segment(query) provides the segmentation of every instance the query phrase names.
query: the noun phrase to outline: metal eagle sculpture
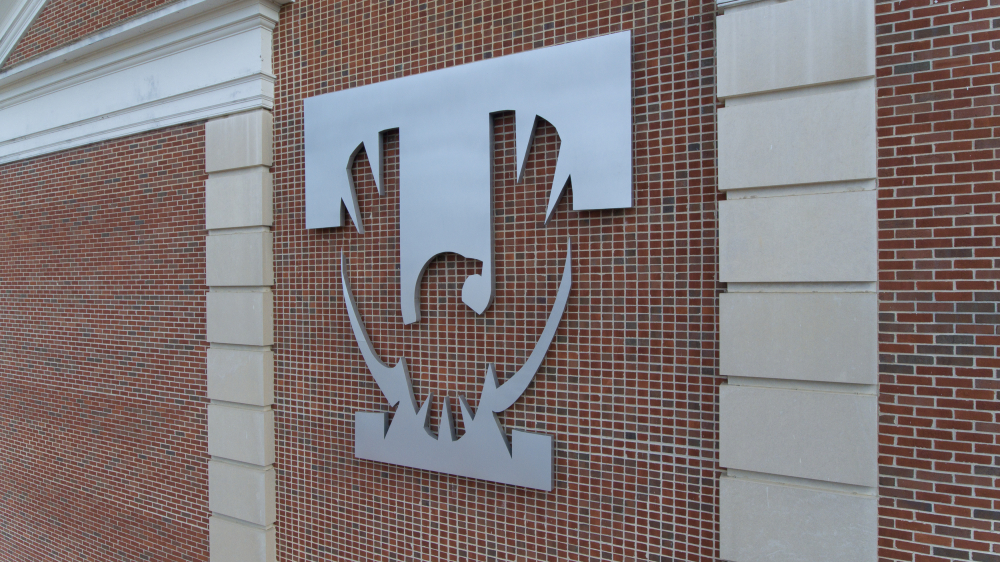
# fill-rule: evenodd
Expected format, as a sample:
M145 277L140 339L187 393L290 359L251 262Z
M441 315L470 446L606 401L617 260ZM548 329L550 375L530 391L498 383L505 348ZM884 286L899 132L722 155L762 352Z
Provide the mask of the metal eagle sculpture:
M383 134L399 129L400 175L400 253L401 315L405 325L420 321L419 285L425 269L436 256L449 252L482 262L482 272L468 277L462 288L462 301L479 315L492 305L495 284L491 158L493 145L491 119L493 113L514 110L518 182L523 179L525 163L540 118L556 127L561 144L545 218L546 225L571 178L574 210L631 208L631 32L624 32L443 69L313 97L305 101L306 228L343 227L348 213L359 233L365 233L350 168L362 147L373 157L369 159L380 195L385 193L380 169ZM541 335L524 365L501 385L492 363L486 367L477 410L472 410L464 396L458 396L465 433L457 439L448 396L436 433L429 427L433 393L418 407L404 357L391 367L376 354L352 293L347 260L341 255L341 292L359 350L390 407L399 405L390 423L388 412L355 412L355 454L362 458L546 490L553 488L553 436L515 430L510 440L496 415L510 407L526 391L542 363L566 308L572 285L572 254L568 243L559 289Z

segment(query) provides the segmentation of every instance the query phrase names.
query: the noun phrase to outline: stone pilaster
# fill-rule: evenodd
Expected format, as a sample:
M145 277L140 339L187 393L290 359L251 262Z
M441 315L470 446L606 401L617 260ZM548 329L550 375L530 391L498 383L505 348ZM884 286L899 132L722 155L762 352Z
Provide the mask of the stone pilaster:
M275 560L275 501L273 389L273 320L272 303L273 269L272 246L272 182L270 168L272 161L272 119L270 111L257 110L209 121L206 126L206 166L208 174L206 210L207 242L207 335L211 345L208 355L208 441L211 458L209 469L210 539L212 562L271 562Z
M735 562L767 561L875 561L877 557L877 276L875 22L874 0L738 0L720 3L723 14L718 17L718 97L726 103L719 113L719 182L728 199L720 204L720 280L729 284L720 301L720 370L728 379L720 394L720 465L726 469L720 488L720 557Z

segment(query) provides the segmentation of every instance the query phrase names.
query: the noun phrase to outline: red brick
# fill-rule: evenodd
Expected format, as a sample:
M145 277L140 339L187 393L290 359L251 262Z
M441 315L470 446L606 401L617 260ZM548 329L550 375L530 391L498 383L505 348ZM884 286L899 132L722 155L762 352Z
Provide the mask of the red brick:
M918 333L935 334L936 339L969 332L970 328L985 329L984 339L959 345L921 345L936 358L937 366L916 368L931 375L929 379L911 377L886 385L888 373L881 375L880 400L882 413L891 412L887 404L910 401L913 392L932 401L914 412L920 417L880 417L880 473L896 467L919 466L912 459L938 459L917 474L918 480L883 481L880 487L880 557L885 560L940 560L930 555L929 545L948 546L950 551L989 552L990 541L954 540L931 531L903 536L893 529L915 518L925 520L938 515L956 519L947 525L961 536L968 536L979 526L967 511L955 511L952 505L982 505L982 486L990 487L991 479L976 479L974 487L935 484L935 494L922 493L918 499L932 511L917 510L895 499L901 487L927 489L922 483L952 482L952 475L970 474L976 464L990 464L993 457L969 453L997 442L996 410L998 385L970 390L976 377L997 377L997 326L975 324L975 314L952 314L947 305L972 302L972 294L962 287L977 278L982 291L997 291L994 262L973 252L990 251L997 246L997 207L998 200L996 151L971 149L970 139L991 139L1000 103L991 91L979 87L972 93L964 79L942 79L935 73L918 73L906 88L915 91L930 85L935 99L975 99L976 113L959 108L968 106L951 102L936 104L932 113L900 96L884 72L879 72L880 111L879 142L882 147L910 145L914 126L889 124L890 109L915 113L939 132L955 131L955 143L946 138L917 138L916 143L936 143L934 153L916 160L918 164L935 163L934 176L923 167L884 152L879 153L880 178L894 178L894 183L880 182L880 307L883 313L904 311L907 302L938 313L932 316L897 314L904 324L880 323L880 362L884 368L906 364L913 352L892 343L912 340L913 323ZM952 77L988 74L992 70L979 59L953 58L937 50L940 46L960 44L970 39L962 33L991 26L990 16L975 12L971 3L952 2L950 14L935 18L934 26L961 21L969 23L952 26L952 35L934 38L934 47L912 51L915 60L933 60L935 68L949 67ZM908 29L917 34L932 24L905 16L910 6L901 3L878 2L879 21L908 21ZM912 267L932 272L934 282L922 281L912 289L895 282L914 279ZM915 216L910 207L931 206L934 218L921 218L912 226L899 220ZM933 259L905 250L911 247L950 253L955 259ZM902 424L923 426L917 433L932 440L914 440L900 432ZM984 360L988 370L973 370L960 367ZM885 71L897 62L881 56L877 63ZM957 400L941 389L958 388ZM880 26L879 34L886 38L894 31ZM932 193L905 188L916 183ZM908 147L908 154L921 154Z
M204 301L204 126L181 126L0 166L0 330L5 336L0 362L0 393L5 407L0 433L0 560L207 560L208 535Z

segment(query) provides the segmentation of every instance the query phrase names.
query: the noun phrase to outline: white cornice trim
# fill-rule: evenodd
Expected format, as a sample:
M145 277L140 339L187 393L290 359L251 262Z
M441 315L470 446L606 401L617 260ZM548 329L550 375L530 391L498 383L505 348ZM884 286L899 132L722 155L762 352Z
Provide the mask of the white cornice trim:
M93 53L107 51L148 34L160 32L180 22L186 22L210 12L234 5L241 4L232 0L182 0L167 5L142 16L127 21L121 24L84 37L74 42L0 72L0 90L4 83L12 79L19 80L57 66L66 65Z
M0 73L0 164L100 141L173 125L259 108L272 109L274 76L271 67L271 34L278 18L278 6L266 0L182 0Z
M13 0L15 4L6 18L0 22L0 67L4 63L44 6L48 0Z

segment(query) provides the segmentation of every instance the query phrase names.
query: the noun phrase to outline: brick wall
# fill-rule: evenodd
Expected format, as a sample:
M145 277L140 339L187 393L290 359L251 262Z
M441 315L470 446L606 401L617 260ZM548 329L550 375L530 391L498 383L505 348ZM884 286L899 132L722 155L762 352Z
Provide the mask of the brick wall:
M715 560L717 556L717 283L713 2L581 3L330 2L302 0L285 7L276 33L275 190L275 329L279 558L283 560ZM360 236L353 228L304 230L302 99L321 93L619 30L633 29L636 208L623 211L573 212L564 198L549 226L541 227L559 142L551 126L539 131L523 184L513 183L514 116L506 113L495 118L495 212L497 295L493 307L481 318L460 303L459 289L476 264L452 256L432 262L422 286L423 321L404 327L399 318L398 245L398 153L391 137L385 156L388 195L379 198L364 157L354 167L367 234ZM503 417L504 426L550 433L556 438L557 489L546 493L355 459L353 452L353 412L388 410L358 352L339 291L339 252L347 253L356 296L380 355L391 363L406 358L420 403L433 391L439 413L442 397L463 393L475 402L487 361L506 377L522 364L548 314L568 240L574 245L574 288L558 334L532 387Z
M928 561L961 560L1000 562L1000 448L998 331L998 256L1000 171L1000 3L996 0L949 1L911 0L877 3L879 111L880 329L880 495L880 557L885 560Z
M496 5L300 1L285 8L276 34L275 297L279 557L284 560L716 560L717 556L717 294L713 3ZM0 167L0 327L7 343L0 355L0 390L9 412L0 431L0 560L207 559L207 498L204 405L203 127L180 127ZM997 256L1000 0L878 2L880 221L880 556L883 560L1000 562L998 319ZM573 212L567 194L549 227L540 226L560 141L551 125L539 130L524 183L513 182L513 115L495 117L497 299L482 318L460 304L459 289L476 264L451 256L433 262L422 285L423 321L406 327L398 320L398 146L391 136L384 156L388 195L379 198L363 154L353 168L368 231L303 229L302 100L311 95L619 30L633 29L636 207L625 211ZM360 460L353 457L353 411L387 409L356 348L339 293L339 252L346 251L359 304L380 354L388 360L407 357L418 399L464 394L475 402L487 361L507 376L523 362L547 315L567 241L574 247L574 290L557 338L532 388L503 418L504 425L555 435L557 487L551 494ZM150 7L136 3L112 16L46 17L67 24L33 55ZM44 11L80 9L80 5L53 1Z
M124 560L207 560L207 451L205 422L204 265L204 126L183 126L0 166L0 334L0 397L4 405L0 430L0 561Z
M88 2L81 0L49 0L4 63L3 68L10 67L128 19L135 17L175 0L100 0Z

